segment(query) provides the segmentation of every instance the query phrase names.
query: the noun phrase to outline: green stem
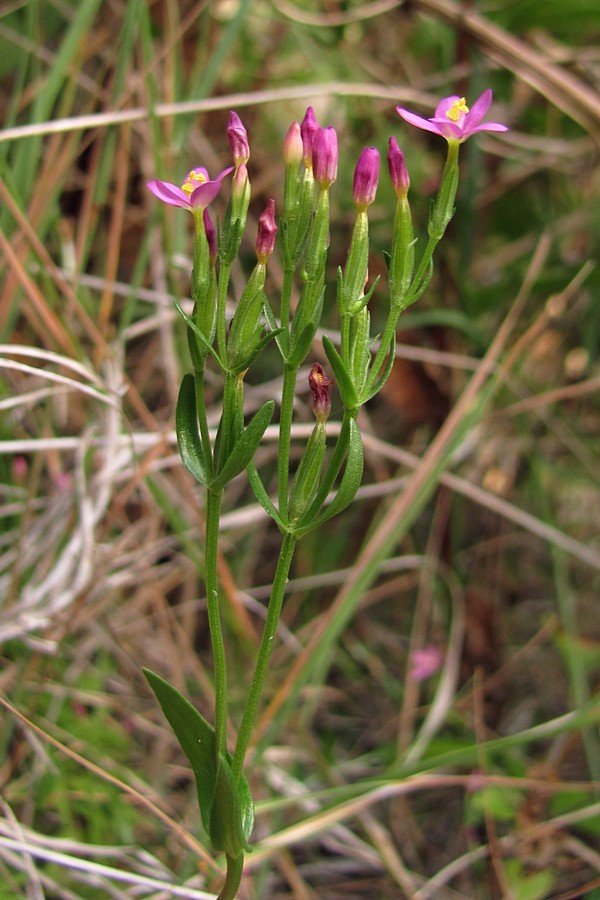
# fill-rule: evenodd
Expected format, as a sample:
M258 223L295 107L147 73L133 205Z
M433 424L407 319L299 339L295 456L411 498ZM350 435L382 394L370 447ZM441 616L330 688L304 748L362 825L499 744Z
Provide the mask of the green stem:
M284 352L284 357L287 357L289 353L289 319L291 303L291 297L295 268L286 266L284 270L280 310L280 323L283 330L279 338L282 347Z
M238 857L227 857L227 866L226 879L218 896L217 900L235 900L241 881L243 871L244 855L242 852Z
M226 361L226 339L227 335L226 318L226 305L231 269L231 265L226 262L222 262L221 268L219 273L217 303L217 346L220 359Z
M221 625L217 574L218 538L222 492L214 492L209 489L207 495L205 554L205 579L208 617L214 664L215 694L215 747L218 763L218 753L226 754L227 721L228 700L227 693L227 672L225 652Z
M273 646L292 560L297 541L293 535L286 534L283 541L274 579L264 628L253 678L240 726L235 750L232 762L232 771L234 778L238 779L242 771L245 758L256 719L258 707Z
M297 370L286 365L284 369L281 403L279 434L278 467L279 501L279 512L283 520L287 523L288 515L289 467L292 422L293 416L293 406L296 386Z

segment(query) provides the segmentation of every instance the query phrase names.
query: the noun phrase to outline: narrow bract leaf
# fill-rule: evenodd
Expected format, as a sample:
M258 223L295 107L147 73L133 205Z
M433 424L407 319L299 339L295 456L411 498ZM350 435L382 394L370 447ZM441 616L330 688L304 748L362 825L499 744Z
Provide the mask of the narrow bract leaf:
M303 328L302 332L294 343L293 349L287 361L289 368L297 369L303 362L310 350L317 328L317 322L311 322Z
M262 439L263 435L271 420L274 410L274 401L267 401L255 415L234 445L229 456L223 465L219 473L210 486L212 490L216 492L223 489L225 485L244 470L251 461Z
M339 487L333 500L327 508L311 522L304 527L299 527L296 532L299 537L320 526L345 509L352 502L361 483L363 470L364 458L362 440L358 426L354 420L350 420L349 426L350 430L348 453L344 470Z
M211 812L216 785L217 771L214 730L193 705L168 682L150 670L143 669L144 674L191 765L195 777L202 822L207 834L211 835Z
M337 350L330 339L326 335L323 338L323 346L331 366L346 410L355 410L358 406L358 400L355 388L350 375L347 370Z
M198 430L194 375L186 374L183 378L178 397L176 412L176 432L180 455L185 466L202 485L207 485L207 476L204 452Z

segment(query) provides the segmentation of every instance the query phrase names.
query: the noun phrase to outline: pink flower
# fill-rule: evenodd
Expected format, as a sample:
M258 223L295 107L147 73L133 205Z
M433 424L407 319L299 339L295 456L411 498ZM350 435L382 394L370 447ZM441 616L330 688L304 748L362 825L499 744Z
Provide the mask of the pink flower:
M396 140L392 135L389 140L389 147L387 157L389 169L393 187L395 192L398 197L406 197L410 186L410 178L406 166L403 153Z
M246 129L238 115L231 110L227 130L227 134L236 167L243 163L246 165L250 157L250 152L247 133Z
M475 102L470 109L466 104L465 99L454 95L443 99L436 108L434 117L430 119L425 119L400 107L396 108L398 113L404 120L417 127L444 137L447 141L461 143L473 134L482 131L506 132L507 126L497 123L488 123L480 124L490 106L492 99L492 91L488 88Z
M380 159L380 155L377 149L373 147L368 147L363 150L358 160L355 170L353 182L353 194L354 202L358 209L364 211L374 201L378 184Z
M439 648L432 644L412 652L410 659L409 681L422 681L427 679L437 672L441 668L443 661L443 655Z
M265 210L259 218L256 245L256 252L259 263L265 264L268 257L273 252L275 243L276 234L278 229L275 220L275 203L273 199L270 199Z
M338 152L337 133L333 127L318 128L314 136L312 148L312 161L315 180L322 189L326 189L336 180L338 164Z
M210 180L207 170L203 167L197 167L190 171L181 187L156 179L150 181L147 185L151 192L161 200L170 205L186 209L192 212L203 211L216 197L220 191L222 179L233 170L233 166L223 170L214 180Z
M312 400L312 409L318 423L324 424L328 417L331 409L331 387L334 381L327 376L323 367L320 363L314 363L308 377Z
M305 115L300 126L303 145L303 151L305 163L310 166L312 159L312 153L314 138L319 126L313 107L309 106L306 111Z

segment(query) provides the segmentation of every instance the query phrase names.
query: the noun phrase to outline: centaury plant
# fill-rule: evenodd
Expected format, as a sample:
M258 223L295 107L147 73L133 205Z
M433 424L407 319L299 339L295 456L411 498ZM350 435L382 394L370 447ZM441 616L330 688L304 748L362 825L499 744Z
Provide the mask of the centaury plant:
M338 271L337 296L340 340L337 345L326 335L321 338L332 376L317 361L312 365L309 380L315 423L296 470L290 479L290 455L294 399L299 370L311 352L323 310L330 225L329 195L338 170L338 141L335 129L320 127L311 107L301 123L293 122L285 138L283 207L277 223L274 200L270 200L258 223L256 261L230 322L225 318L231 271L244 235L251 190L247 166L251 154L246 131L237 113L231 113L227 132L234 164L211 180L205 167L192 168L181 187L155 179L147 186L163 202L192 212L195 228L191 290L194 303L191 317L178 307L187 325L193 371L183 377L176 410L176 429L182 461L206 492L205 571L206 600L214 663L215 720L212 726L186 698L156 673L144 672L194 771L202 822L215 851L224 852L228 870L219 897L223 900L236 896L253 825L253 801L243 768L258 710L296 544L302 537L345 509L354 500L363 472L363 447L357 419L359 408L379 392L389 376L395 353L395 333L400 314L420 297L431 279L433 254L453 215L458 179L459 144L478 130L504 131L505 125L480 123L492 100L488 89L469 110L463 98L452 96L441 101L433 118L426 120L398 107L399 114L411 124L443 136L448 144L447 159L428 223L428 241L417 255L408 195L410 181L402 152L392 136L386 160L397 199L389 248L387 312L380 335L372 335L368 303L378 283L368 286L369 232L368 211L376 196L381 156L375 147L364 148L354 169L353 194L356 215L345 266ZM279 527L282 541L257 658L234 748L227 747L228 700L227 662L221 620L217 567L219 524L223 494L229 482L245 471L258 502ZM253 459L274 413L275 403L268 400L246 424L244 413L244 377L266 345L275 340L281 359L282 386L279 404L278 495L271 499ZM210 363L222 378L222 411L214 442L208 428L204 373ZM277 242L282 257L283 279L280 301L274 305L265 293L266 268ZM327 425L334 382L341 398L342 420L334 446L327 448ZM232 174L230 196L223 222L217 231L207 211ZM292 311L293 288L301 283L300 298Z

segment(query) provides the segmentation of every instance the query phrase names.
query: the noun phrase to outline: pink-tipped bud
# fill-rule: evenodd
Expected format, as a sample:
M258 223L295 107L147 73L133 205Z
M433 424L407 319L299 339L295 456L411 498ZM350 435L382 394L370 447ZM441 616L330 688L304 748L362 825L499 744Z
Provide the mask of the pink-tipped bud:
M244 198L249 185L249 181L247 168L245 164L241 163L235 172L232 185L232 195L235 199L240 200Z
M273 251L275 242L276 234L278 229L275 220L275 202L271 198L259 219L256 246L256 252L259 263L264 264Z
M312 165L312 154L314 138L319 127L313 107L309 106L307 109L300 127L303 146L303 156L306 165Z
M312 368L308 379L312 397L312 409L317 421L322 424L326 421L330 413L331 407L331 387L335 381L327 376L323 367L320 363L315 363Z
M209 250L209 257L212 264L215 261L217 256L217 237L215 228L209 214L208 209L204 209L203 216L204 227Z
M303 148L303 143L301 133L301 128L298 122L294 121L290 127L285 138L283 148L283 155L286 165L298 167L302 161L304 153Z
M315 181L324 189L329 187L335 180L337 176L338 152L337 133L333 127L319 128L315 135L313 143L313 169Z
M380 155L377 149L373 147L367 147L362 152L358 160L355 170L353 184L353 192L354 202L360 211L366 210L368 206L372 204L375 199L378 183L379 175Z
M403 153L400 149L396 140L394 137L390 137L387 157L389 169L393 187L398 197L406 197L410 186L410 180L406 166Z
M237 113L231 110L227 130L227 135L232 152L235 166L237 167L248 162L250 154L247 131Z

